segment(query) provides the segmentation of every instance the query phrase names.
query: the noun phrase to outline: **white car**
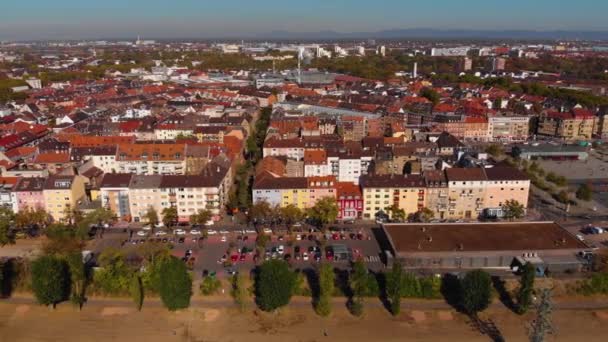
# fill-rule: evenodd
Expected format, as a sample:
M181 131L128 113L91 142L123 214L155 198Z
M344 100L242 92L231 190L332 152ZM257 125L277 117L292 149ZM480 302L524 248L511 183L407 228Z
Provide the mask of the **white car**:
M216 235L217 233L217 231L213 230L208 230L207 233L209 235Z
M255 234L256 232L255 230L247 229L244 231L246 234Z
M175 231L174 229L174 234L179 235L186 235L186 231L182 229L176 229Z
M201 231L199 230L194 229L190 231L190 234L195 235L201 235Z
M296 235L296 240L299 241L301 240L301 235L299 234Z
M283 245L279 245L277 248L277 252L282 255L284 252L284 247Z
M220 230L219 233L222 234L229 234L229 231L225 230Z
M164 231L157 231L155 234L155 236L164 236L168 234Z
M306 252L305 251L302 255L302 260L304 261L308 261L309 259L308 253Z
M265 234L271 234L272 232L273 231L269 228L264 228L263 231Z
M147 231L151 230L151 226L147 225L145 226L144 227L143 225L142 230Z
M227 240L226 236L222 236L221 238L221 242L227 242Z
M137 236L143 237L147 235L148 234L144 231L138 231L137 234Z

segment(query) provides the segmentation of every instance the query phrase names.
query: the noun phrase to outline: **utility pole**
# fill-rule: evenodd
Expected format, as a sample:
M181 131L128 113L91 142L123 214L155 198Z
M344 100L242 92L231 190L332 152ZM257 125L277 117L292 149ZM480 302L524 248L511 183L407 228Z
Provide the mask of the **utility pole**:
M547 334L553 334L555 331L551 317L553 308L553 304L551 299L552 295L552 289L542 289L540 295L540 301L537 306L536 318L531 322L529 336L531 342L543 342Z

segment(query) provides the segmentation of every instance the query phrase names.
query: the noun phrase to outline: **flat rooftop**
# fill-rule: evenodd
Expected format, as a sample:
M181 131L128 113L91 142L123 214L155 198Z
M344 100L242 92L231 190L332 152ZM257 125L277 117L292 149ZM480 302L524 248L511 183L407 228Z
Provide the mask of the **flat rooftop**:
M390 242L396 253L441 252L509 251L530 251L572 249L584 249L589 247L555 222L505 222L503 223L464 223L460 224L448 223L426 224L384 224L383 228Z

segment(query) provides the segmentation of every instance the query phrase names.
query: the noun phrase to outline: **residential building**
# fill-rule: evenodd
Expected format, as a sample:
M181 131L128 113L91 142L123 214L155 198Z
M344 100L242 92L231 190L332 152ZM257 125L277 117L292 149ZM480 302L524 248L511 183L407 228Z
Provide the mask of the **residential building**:
M499 142L509 142L526 141L529 136L530 116L492 116L488 118L488 132L489 140Z
M13 211L16 213L27 208L36 209L46 209L43 192L46 179L41 177L23 177L18 180L12 192Z
M444 172L439 170L430 170L424 172L424 178L426 185L425 207L432 211L434 214L434 218L442 220L448 218L449 199L448 201L449 192L447 180Z
M387 209L394 206L405 211L406 216L417 212L425 206L425 202L426 186L423 178L419 175L367 175L361 177L361 184L364 200L364 207L363 218L372 219L376 217L378 213L391 214Z
M184 144L150 143L140 144L119 145L116 158L117 172L122 173L149 174L147 175L160 174L176 174L174 175L184 174L186 169L185 164L185 159L186 153Z
M363 196L359 186L349 182L338 182L336 188L337 194L337 202L339 210L338 216L338 220L353 220L362 218L364 206Z
M517 168L504 166L495 166L495 167L483 169L486 175L487 180L486 189L486 195L484 204L486 216L490 216L503 217L502 206L509 200L514 200L520 203L526 208L528 207L528 200L530 189L530 180L528 176Z
M125 174L117 173L106 173L103 178L99 186L102 207L111 210L119 218L129 220L131 216L130 212L129 195L129 186L133 175L129 173Z
M51 175L46 180L43 191L44 202L46 211L56 221L62 221L65 217L66 211L76 208L77 204L85 198L85 184L84 177L76 175L65 176L61 175Z
M566 140L591 139L595 131L598 119L593 113L587 110L575 108L568 112L549 112L539 117L537 132L540 135L552 136Z
M486 189L486 176L483 168L450 168L446 170L446 175L448 183L449 195L449 209L447 218L454 219L458 219L462 218L469 219L475 219L481 216L482 212L485 207Z

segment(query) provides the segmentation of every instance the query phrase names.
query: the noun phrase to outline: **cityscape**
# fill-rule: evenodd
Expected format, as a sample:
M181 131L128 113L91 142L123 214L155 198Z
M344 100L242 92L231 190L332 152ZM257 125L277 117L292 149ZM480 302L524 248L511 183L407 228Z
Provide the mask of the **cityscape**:
M400 2L380 1L374 6L355 0L347 4L312 2L307 6L269 1L254 5L240 1L232 13L227 4L176 4L171 8L155 3L77 5L65 0L33 10L24 4L7 4L8 15L0 26L0 285L0 336L11 341L231 341L418 340L439 341L604 341L608 323L608 28L591 24L607 6L583 0L580 7L550 3L520 4L525 14L506 9L503 17L471 3L431 21L437 6L454 7L443 0L408 7ZM30 9L41 19L30 28L21 24ZM399 19L393 11L412 10Z

